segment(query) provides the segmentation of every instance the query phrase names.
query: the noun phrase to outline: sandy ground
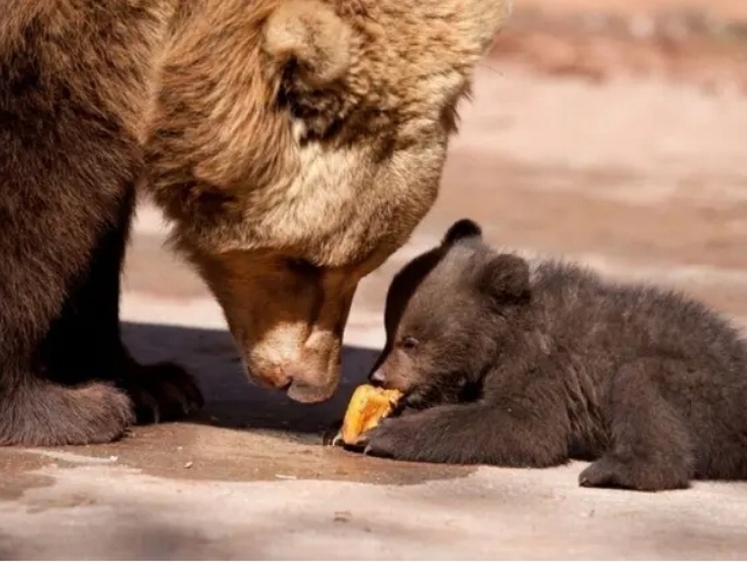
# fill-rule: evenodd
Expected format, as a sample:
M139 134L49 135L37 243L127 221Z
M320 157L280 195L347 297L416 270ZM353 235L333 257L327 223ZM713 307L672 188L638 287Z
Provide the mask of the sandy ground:
M164 230L159 214L147 205L140 210L127 266L122 306L127 340L142 360L179 359L197 373L208 401L204 412L189 422L136 428L130 437L113 445L49 450L0 449L0 558L138 558L147 559L253 558L369 559L610 558L747 558L747 483L697 483L689 490L656 494L580 489L575 482L584 463L544 470L430 466L369 459L321 446L322 430L341 414L353 386L362 379L383 342L382 303L390 276L410 257L435 243L451 222L466 215L480 221L492 243L535 255L564 255L585 262L613 278L658 282L700 297L741 324L747 324L747 99L741 89L741 58L713 49L720 68L718 87L704 87L695 64L682 54L686 70L676 77L656 64L643 73L629 72L628 50L648 52L652 61L666 52L640 39L535 22L529 18L506 37L523 49L497 48L495 56L478 70L473 103L463 105L461 134L452 144L440 200L406 247L360 285L347 333L343 384L337 396L325 405L301 406L247 384L218 307L192 271L162 248ZM603 79L590 80L587 72L559 72L530 57L533 37L582 47L605 62ZM697 3L737 19L746 15L745 2L729 0ZM591 0L534 1L542 9L552 5L556 13L592 8ZM613 2L627 17L637 5L656 9L670 2Z

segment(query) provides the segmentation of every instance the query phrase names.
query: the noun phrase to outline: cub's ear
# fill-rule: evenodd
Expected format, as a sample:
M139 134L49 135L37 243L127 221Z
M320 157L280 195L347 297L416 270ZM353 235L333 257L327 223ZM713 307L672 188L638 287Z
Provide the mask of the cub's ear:
M475 222L470 219L465 218L453 223L444 236L442 240L442 246L447 246L452 245L460 241L472 239L482 239L482 232L480 226Z
M307 91L319 90L340 78L347 72L351 62L351 28L333 12L329 4L315 0L290 0L281 3L267 19L264 30L264 50L275 63L282 74L292 82L293 87Z
M480 279L480 288L500 303L518 303L528 301L531 296L530 276L529 265L523 258L510 254L499 254L483 264Z

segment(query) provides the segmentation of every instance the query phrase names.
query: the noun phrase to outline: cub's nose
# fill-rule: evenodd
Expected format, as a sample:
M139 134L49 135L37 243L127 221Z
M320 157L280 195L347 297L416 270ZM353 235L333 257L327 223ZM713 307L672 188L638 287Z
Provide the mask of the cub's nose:
M383 373L381 369L374 370L369 376L369 380L372 384L377 385L382 385L386 382L386 378Z

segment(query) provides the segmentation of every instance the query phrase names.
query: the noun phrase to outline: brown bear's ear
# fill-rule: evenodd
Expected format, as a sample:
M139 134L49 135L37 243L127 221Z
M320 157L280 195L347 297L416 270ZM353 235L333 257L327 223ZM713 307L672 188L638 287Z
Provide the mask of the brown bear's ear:
M489 259L483 266L480 280L480 286L483 291L490 295L500 304L523 302L528 300L531 295L529 264L523 258L510 254L500 254Z
M273 60L280 72L288 78L288 73L293 74L290 78L294 85L307 91L319 90L344 76L350 66L351 52L351 28L333 12L329 4L314 0L290 0L280 4L269 17L264 28L264 50Z
M463 240L474 239L481 239L482 233L480 226L475 222L470 219L465 218L453 223L444 236L442 240L442 246L448 246Z

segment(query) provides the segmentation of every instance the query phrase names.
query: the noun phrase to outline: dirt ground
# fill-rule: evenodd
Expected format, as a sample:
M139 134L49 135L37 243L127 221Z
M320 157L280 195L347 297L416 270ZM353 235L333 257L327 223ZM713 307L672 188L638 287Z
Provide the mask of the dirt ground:
M439 201L407 245L361 284L347 330L343 386L332 402L305 407L247 384L219 309L195 274L162 247L164 231L159 214L146 205L140 211L128 257L122 306L126 337L139 359L180 359L198 375L207 399L205 411L189 422L135 429L129 438L109 446L28 451L0 450L0 558L302 558L327 559L664 558L747 558L747 483L697 483L689 490L655 495L579 489L575 481L584 463L543 471L431 466L367 459L320 446L323 429L340 415L355 384L362 380L383 342L382 305L389 280L408 258L435 243L454 220L469 216L482 224L490 242L534 255L563 255L586 263L613 278L655 282L694 294L747 328L747 3L743 0L517 0L515 18L476 77L473 100L463 105L460 136L453 140Z

